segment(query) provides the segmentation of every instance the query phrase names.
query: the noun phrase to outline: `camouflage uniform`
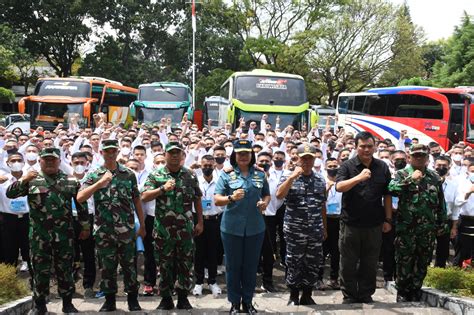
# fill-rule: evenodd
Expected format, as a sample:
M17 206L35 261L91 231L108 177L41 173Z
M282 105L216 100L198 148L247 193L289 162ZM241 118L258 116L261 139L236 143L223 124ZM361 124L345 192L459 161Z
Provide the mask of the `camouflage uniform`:
M71 296L75 290L73 275L73 247L74 235L72 209L72 201L76 206L79 221L84 229L89 229L89 225L87 207L77 202L76 197L80 184L74 177L69 177L60 170L56 176L47 176L40 171L38 176L28 183L19 180L8 187L7 197L12 199L27 195L30 209L30 241L31 255L34 277L34 293L35 299L45 299L49 294L49 285L51 265L54 264L58 286L58 292L61 297Z
M447 232L447 218L441 178L432 170L426 169L425 174L419 181L414 182L411 176L415 170L410 166L397 172L388 187L392 194L399 197L398 210L396 214L397 225L396 229L395 246L396 274L397 274L396 283L399 295L410 298L420 290L427 271L428 266L432 259L433 248L437 233Z
M169 191L160 196L156 199L154 232L155 248L156 246L155 257L160 269L160 280L159 287L161 297L170 297L172 293L175 281L174 272L178 282L177 289L188 291L192 284L192 271L194 250L193 237L193 230L194 226L193 222L192 207L193 201L202 196L196 176L189 170L183 167L176 173L170 173L167 167L163 167L150 173L144 185L144 191L157 189L171 179L175 179L176 182L174 190Z
M323 233L324 229L322 217L322 208L326 199L325 187L326 187L324 178L320 175L313 172L311 176L300 175L293 183L286 198L286 208L283 229L287 246L287 250L286 263L287 267L286 282L289 287L301 289L302 288L311 288L317 283L319 270L322 260L322 253ZM283 175L280 181L280 185L291 175L291 171Z
M122 268L124 279L125 292L129 293L137 291L139 287L137 279L137 274L134 262L135 256L135 245L134 214L135 208L133 199L139 197L136 175L129 169L117 163L117 169L112 171L113 179L107 187L98 190L94 193L95 213L95 224L97 228L95 235L97 252L102 265L101 272L101 289L106 295L115 294L117 291L117 268L119 261ZM109 170L102 165L96 170L88 174L80 190L82 190L96 183Z

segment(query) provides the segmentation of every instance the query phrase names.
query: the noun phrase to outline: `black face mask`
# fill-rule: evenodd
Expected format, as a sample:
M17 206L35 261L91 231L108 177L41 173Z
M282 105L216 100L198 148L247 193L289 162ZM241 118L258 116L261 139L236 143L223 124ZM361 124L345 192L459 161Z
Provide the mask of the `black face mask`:
M341 162L344 162L348 160L348 158L341 158Z
M439 152L435 153L434 153L431 155L435 158L439 157L441 153Z
M395 161L394 165L396 170L400 170L405 168L407 164L406 161Z
M283 166L284 162L284 160L274 160L273 162L276 168L277 166L278 168Z
M212 147L205 147L206 152L208 152L211 148Z
M225 162L226 158L227 157L216 157L215 159L217 164L223 164Z
M327 173L329 177L336 177L338 170L337 168L333 169L327 169Z
M439 176L445 176L447 174L448 170L449 169L444 167L440 167L435 169Z
M260 169L261 168L266 172L270 169L270 165L265 163L266 164L259 164Z
M208 177L212 175L213 171L213 168L202 168L202 172L204 176Z

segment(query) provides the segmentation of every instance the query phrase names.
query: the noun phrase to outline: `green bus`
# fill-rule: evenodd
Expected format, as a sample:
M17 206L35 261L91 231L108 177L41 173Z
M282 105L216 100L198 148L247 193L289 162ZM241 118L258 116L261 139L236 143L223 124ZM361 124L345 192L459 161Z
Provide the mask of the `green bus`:
M189 120L193 120L194 112L194 107L192 103L191 89L188 85L177 82L156 82L152 83L139 85L138 99L130 105L130 113L134 120L146 124L152 124L159 123L162 118L170 118L174 127L178 127L185 113L188 113Z
M276 124L276 118L280 117L280 129L284 129L286 126L291 125L300 130L305 124L308 129L314 126L317 122L317 114L310 107L307 97L304 78L298 75L274 72L270 70L256 69L249 72L235 72L223 83L220 89L220 96L228 102L227 122L232 123L234 128L238 128L240 119L243 118L247 124L251 121L259 122L263 114L267 114L269 123L275 128Z

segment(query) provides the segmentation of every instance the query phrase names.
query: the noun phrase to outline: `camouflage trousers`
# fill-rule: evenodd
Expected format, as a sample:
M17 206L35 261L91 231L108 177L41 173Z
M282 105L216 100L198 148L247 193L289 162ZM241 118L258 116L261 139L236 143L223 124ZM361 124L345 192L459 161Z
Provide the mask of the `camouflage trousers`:
M138 291L139 287L135 262L136 254L136 247L133 232L128 232L123 235L119 234L119 235L100 233L96 233L96 245L98 256L101 262L101 280L100 289L106 294L113 294L117 293L117 268L119 262L122 269L125 292L130 293Z
M286 263L287 267L286 278L286 282L288 286L301 289L307 287L312 287L316 284L320 267L323 259L323 247L322 249L323 238L321 230L311 231L311 233L307 233L301 232L307 229L307 227L295 226L284 225L284 235L286 243Z
M415 291L421 289L423 281L427 272L427 268L431 261L434 246L435 236L434 232L427 232L425 228L423 233L415 230L411 230L397 226L397 233L394 244L395 246L396 276L396 286L399 294L403 296L408 296Z
M156 263L159 267L160 273L160 280L159 284L160 296L165 297L171 296L174 288L174 284L177 280L178 284L175 288L187 291L191 289L192 283L192 279L194 248L192 233L186 230L177 230L170 233L171 237L165 237L158 235L155 238L155 255Z
M45 240L36 233L33 231L30 237L31 258L34 277L34 293L35 299L41 298L45 298L49 295L51 267L53 264L58 285L58 292L61 297L72 295L75 291L75 285L73 277L73 234L71 229L70 237L56 237L55 240ZM41 231L51 234L55 232L48 231Z

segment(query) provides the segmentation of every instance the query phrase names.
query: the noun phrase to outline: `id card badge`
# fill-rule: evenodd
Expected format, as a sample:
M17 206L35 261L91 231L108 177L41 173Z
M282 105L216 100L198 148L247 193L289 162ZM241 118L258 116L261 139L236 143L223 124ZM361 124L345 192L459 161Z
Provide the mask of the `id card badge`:
M72 199L72 204L71 202L72 209L72 213L74 217L77 217L78 216L77 211L76 205L74 201L74 199Z
M26 204L26 200L11 200L10 203L10 210L13 212L25 212L27 211Z
M398 209L399 198L394 196L392 196L392 205L393 209Z
M332 203L327 205L327 215L339 215L340 213L340 211L339 204L335 203Z
M212 207L212 203L211 199L203 199L201 200L202 204L203 213L207 213L207 212L211 211Z

